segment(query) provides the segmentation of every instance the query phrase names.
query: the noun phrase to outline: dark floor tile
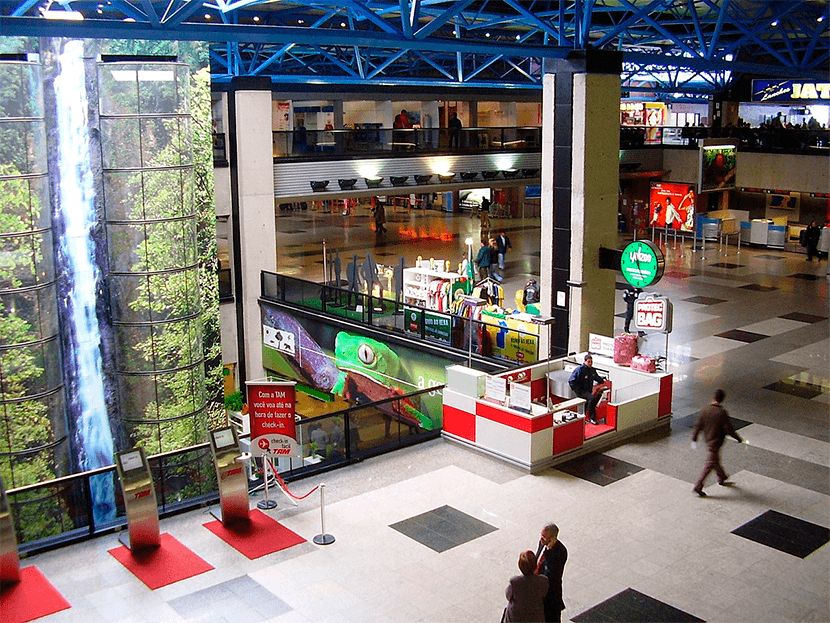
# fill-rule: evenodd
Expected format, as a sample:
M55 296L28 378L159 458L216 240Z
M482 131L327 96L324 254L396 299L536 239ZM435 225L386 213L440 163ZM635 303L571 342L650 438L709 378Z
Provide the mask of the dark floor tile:
M602 486L610 484L642 470L643 468L609 456L601 454L592 453L556 466L556 469L568 474Z
M716 336L748 343L755 342L769 337L769 336L752 332L744 331L737 329L732 330L716 334Z
M683 299L684 301L699 304L708 305L712 305L724 302L727 300L710 297L700 296L695 296L689 298Z
M615 282L615 289L618 290L626 290L630 288L631 287L628 283Z
M803 313L797 312L793 312L788 314L780 316L779 317L783 319L787 319L796 321L800 322L811 323L815 323L827 320L827 316L822 316Z
M744 286L740 286L739 289L744 289L753 291L764 292L771 292L779 289L775 287L762 285L752 283L754 284L749 284Z
M714 263L709 266L722 268L733 269L740 268L746 266L743 264L738 264L726 262L717 262L719 263Z
M280 230L279 233L293 234L300 233L304 233L308 230L290 229L286 229L284 230Z
M745 538L803 559L811 553L826 544L830 539L830 529L772 510L770 510L732 531L732 533Z
M789 277L794 278L811 281L815 281L820 280L826 278L822 275L818 275L803 273L790 274Z
M782 393L807 399L811 399L823 393L821 386L808 383L785 379L762 387L768 389Z
M393 524L390 527L439 553L473 540L496 530L494 526L470 516L449 506L444 506L433 510Z
M755 258L760 259L778 260L782 260L785 259L785 256L772 255L768 254L759 254L761 255L756 255Z
M186 621L195 620L206 620L204 615L221 611L248 609L257 613L259 617L248 615L247 621L257 623L290 612L293 608L257 582L246 575L170 600L168 604Z
M671 424L672 430L693 430L696 424L698 417L698 413L693 414L678 418L672 418ZM751 422L729 416L735 430L739 430L753 423Z
M626 314L624 311L623 313L615 314L615 317L622 318L623 318L627 315Z
M649 623L670 623L703 622L703 620L633 589L629 588L572 618L572 622L581 623L628 622Z

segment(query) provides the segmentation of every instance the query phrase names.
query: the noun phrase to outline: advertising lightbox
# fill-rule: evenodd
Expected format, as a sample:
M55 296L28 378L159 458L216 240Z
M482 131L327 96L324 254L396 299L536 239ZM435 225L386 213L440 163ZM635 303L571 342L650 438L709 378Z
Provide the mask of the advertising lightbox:
M650 217L649 225L653 227L664 227L684 231L692 231L694 226L694 217L696 206L696 194L695 186L685 183L661 182L652 182L650 189L649 213Z
M700 187L700 192L707 192L720 190L735 189L737 154L737 149L734 144L724 145L716 145L705 144L710 141L705 141L700 150L700 169L699 173Z

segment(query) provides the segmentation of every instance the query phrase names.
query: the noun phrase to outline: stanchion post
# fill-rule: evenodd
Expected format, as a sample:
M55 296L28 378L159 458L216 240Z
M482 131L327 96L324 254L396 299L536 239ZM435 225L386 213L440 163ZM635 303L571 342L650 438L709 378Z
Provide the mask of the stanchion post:
M320 498L321 520L321 533L313 537L313 542L318 545L328 545L335 542L335 536L326 533L325 526L325 517L324 513L325 501L325 485L323 482L320 486Z
M262 456L261 458L264 483L264 491L265 499L258 502L256 507L262 510L269 510L277 507L277 501L269 499L268 476L268 463L267 456Z

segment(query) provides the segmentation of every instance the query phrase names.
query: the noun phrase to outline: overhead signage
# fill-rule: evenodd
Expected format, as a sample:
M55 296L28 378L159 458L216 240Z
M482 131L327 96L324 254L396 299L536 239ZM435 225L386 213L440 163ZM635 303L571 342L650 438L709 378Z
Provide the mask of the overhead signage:
M295 419L296 405L295 381L261 381L245 383L247 387L251 441L250 451L253 456L300 456L300 449L296 439Z
M634 309L634 325L637 330L665 333L670 333L672 330L673 316L673 307L668 298L656 295L647 294L643 295L641 294L635 302Z
M683 231L692 231L694 227L694 220L696 201L696 186L685 183L661 182L652 182L650 188L650 199L649 203L650 215L649 225L653 227L673 229Z
M767 80L759 79L752 81L752 94L751 101L756 102L788 102L811 103L830 103L830 82L812 82L787 79L783 80Z
M662 251L653 242L646 240L640 240L628 244L623 250L621 260L621 273L628 283L637 288L645 288L658 282L663 275L665 263Z

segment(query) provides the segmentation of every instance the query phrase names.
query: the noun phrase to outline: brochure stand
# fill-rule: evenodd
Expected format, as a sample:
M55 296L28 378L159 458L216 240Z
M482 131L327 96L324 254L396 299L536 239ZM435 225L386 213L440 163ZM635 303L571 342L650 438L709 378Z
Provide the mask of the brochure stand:
M117 453L115 461L121 485L127 519L129 539L126 540L122 532L119 536L119 541L133 552L145 548L160 547L159 517L154 484L149 466L143 448L136 448Z
M13 519L10 511L4 485L0 479L0 586L18 583L20 578L19 556Z
M250 460L252 454L241 452L237 433L234 427L229 426L211 431L209 436L217 477L220 500L220 514L210 512L225 525L231 522L244 521L249 521L249 509L248 480L246 474L245 463Z

